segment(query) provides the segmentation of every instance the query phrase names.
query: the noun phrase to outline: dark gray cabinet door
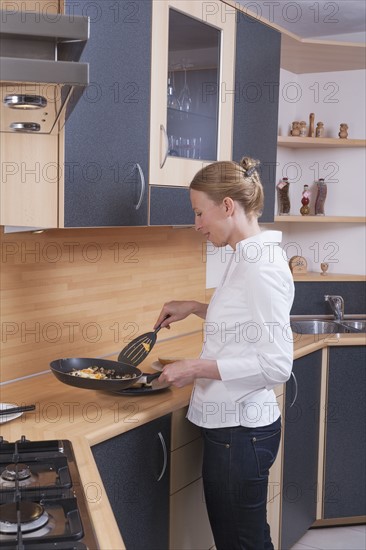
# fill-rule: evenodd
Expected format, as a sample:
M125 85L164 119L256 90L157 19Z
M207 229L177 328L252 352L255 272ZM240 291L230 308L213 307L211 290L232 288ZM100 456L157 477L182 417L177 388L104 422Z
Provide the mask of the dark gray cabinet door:
M265 197L265 207L260 222L274 221L274 208L278 123L278 112L281 36L279 32L237 11L237 22L235 84L234 126L233 135L233 160L237 162L244 156L249 156L259 160L261 164L261 179L264 187Z
M287 383L285 405L284 452L281 536L281 549L286 550L291 548L302 536L316 519L319 421L320 390L321 382L321 362L322 352L319 350L294 361L293 371L297 381L297 398L292 407L290 406L296 393L296 388L292 379Z
M66 0L66 13L90 16L91 23L90 37L82 56L82 60L90 63L90 84L67 121L65 135L65 227L102 226L147 225L147 197L149 142L152 0L119 1L105 0ZM147 182L144 193L142 180L143 176ZM140 207L136 208L142 197Z
M169 542L169 492L170 470L169 466L171 415L167 415L92 447L92 451L125 545L128 550L168 550Z
M156 186L150 186L150 225L158 226L161 225L194 225L194 215L190 200L189 189L178 187Z
M324 498L324 518L339 518L366 515L366 470L365 466L366 446L366 421L365 400L366 378L366 346L348 347L330 347L329 360L328 401L326 419L326 452Z

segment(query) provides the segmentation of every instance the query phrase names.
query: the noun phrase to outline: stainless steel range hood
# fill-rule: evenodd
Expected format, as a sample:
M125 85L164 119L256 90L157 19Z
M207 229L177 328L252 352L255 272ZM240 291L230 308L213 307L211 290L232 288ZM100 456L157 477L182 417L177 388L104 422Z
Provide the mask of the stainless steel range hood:
M89 17L56 14L52 15L32 12L0 11L0 132L21 132L47 134L59 132L89 82L89 64L78 62L89 36Z

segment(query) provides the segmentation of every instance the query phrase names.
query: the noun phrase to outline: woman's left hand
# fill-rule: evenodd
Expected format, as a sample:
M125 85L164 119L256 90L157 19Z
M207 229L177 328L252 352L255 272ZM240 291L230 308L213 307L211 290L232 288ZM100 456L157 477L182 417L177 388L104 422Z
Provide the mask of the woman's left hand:
M194 366L195 360L189 359L185 359L166 365L164 368L161 375L158 379L159 383L167 383L174 386L179 387L183 387L193 383L196 377L196 371Z
M159 378L158 377L159 382L165 383L179 387L183 387L193 383L196 378L204 378L216 380L221 380L221 378L216 361L205 359L185 359L166 365L164 368Z

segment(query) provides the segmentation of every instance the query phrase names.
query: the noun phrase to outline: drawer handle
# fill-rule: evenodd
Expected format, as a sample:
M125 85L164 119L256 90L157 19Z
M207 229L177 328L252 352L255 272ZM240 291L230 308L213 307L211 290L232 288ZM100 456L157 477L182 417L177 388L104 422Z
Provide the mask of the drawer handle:
M139 163L136 163L136 166L139 173L141 184L141 190L139 199L136 205L135 204L135 208L137 211L140 207L144 196L145 190L145 180L143 172L141 167Z
M165 441L163 436L161 432L158 432L158 436L160 440L163 450L163 465L162 470L157 480L159 482L163 477L165 473L167 466L167 450Z
M165 143L165 151L163 160L160 162L160 166L161 170L164 166L169 152L169 142L167 133L164 126L161 123L160 127L160 131L163 132Z
M292 408L295 403L297 399L298 393L298 385L296 377L294 373L292 371L291 376L293 377L295 386L295 394L292 402L289 407Z

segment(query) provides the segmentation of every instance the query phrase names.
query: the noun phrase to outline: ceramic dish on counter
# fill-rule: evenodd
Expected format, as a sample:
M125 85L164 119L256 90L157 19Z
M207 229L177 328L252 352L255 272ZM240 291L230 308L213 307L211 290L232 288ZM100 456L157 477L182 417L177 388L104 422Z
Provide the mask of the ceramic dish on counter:
M159 361L155 361L150 365L152 369L160 372L163 370L163 366Z
M24 413L22 412L17 412L19 413L8 414L4 414L0 415L0 424L13 420L19 417ZM12 403L0 403L0 410L13 409L11 408L17 407L17 405Z
M151 364L151 368L154 370L158 371L162 371L164 367L168 364L185 359L182 357L171 358L159 357L157 361L155 361Z

